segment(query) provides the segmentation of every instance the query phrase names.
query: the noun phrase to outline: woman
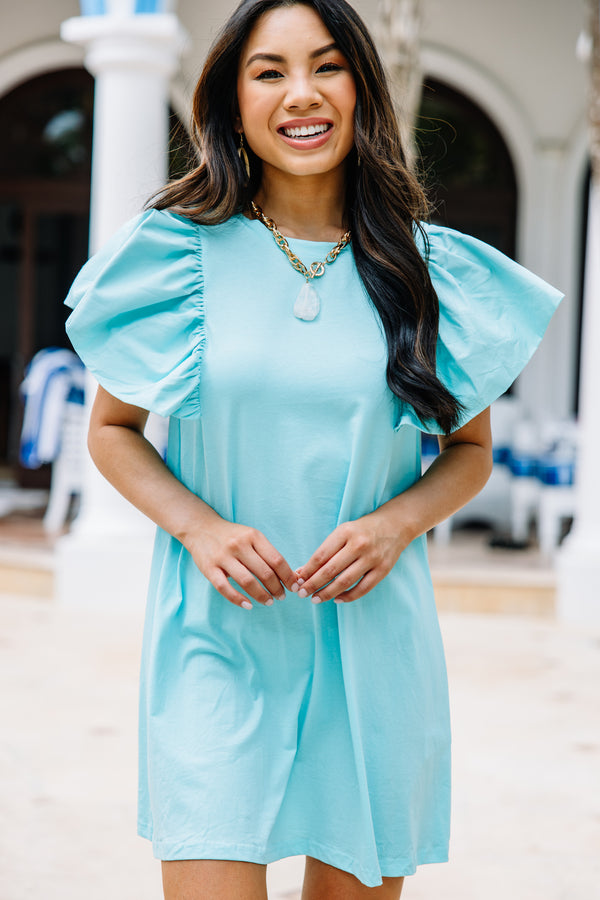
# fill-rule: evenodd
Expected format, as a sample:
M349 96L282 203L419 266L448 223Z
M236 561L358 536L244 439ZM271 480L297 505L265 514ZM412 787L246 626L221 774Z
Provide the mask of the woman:
M165 188L152 208L131 222L84 268L66 301L75 308L67 325L73 343L100 383L90 425L89 450L102 473L158 526L145 632L141 683L139 828L163 863L164 897L265 900L265 864L286 855L307 855L303 900L400 897L403 880L418 864L446 860L449 825L449 721L445 664L426 557L426 532L478 493L492 469L488 404L508 387L533 352L558 301L558 293L492 249L447 229L419 225L424 195L407 169L381 64L362 22L344 0L243 0L210 52L194 98L194 132L202 163L184 178ZM149 409L171 417L166 466L142 435ZM420 430L439 434L440 456L420 478Z

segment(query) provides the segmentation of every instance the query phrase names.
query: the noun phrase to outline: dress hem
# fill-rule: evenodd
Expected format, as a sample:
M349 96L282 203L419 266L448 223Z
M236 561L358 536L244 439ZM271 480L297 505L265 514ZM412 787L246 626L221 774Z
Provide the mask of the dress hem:
M367 887L379 887L382 883L382 877L406 877L414 874L419 865L448 862L448 845L439 845L422 849L412 857L381 857L377 871L357 866L354 858L332 847L300 837L287 843L270 846L251 844L230 844L199 842L193 838L178 840L153 840L151 825L138 824L138 835L152 842L155 859L167 861L193 859L214 859L242 861L266 865L284 858L299 856L311 856L324 863L348 872L356 877Z

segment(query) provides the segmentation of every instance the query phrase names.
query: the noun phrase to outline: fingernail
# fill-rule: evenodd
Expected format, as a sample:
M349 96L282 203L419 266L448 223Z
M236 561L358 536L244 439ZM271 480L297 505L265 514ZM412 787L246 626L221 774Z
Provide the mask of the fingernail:
M246 600L244 600L241 604L242 607L249 610L253 608L252 605L252 603Z
M265 603L264 605L267 606L272 606L274 602L273 598L269 598Z
M319 597L315 595L315 596L312 597L312 603L314 604L318 604L322 602L320 597Z
M303 588L301 588L298 592L298 596L302 598L306 598L308 596L308 592Z
M302 577L298 578L298 583L300 586L304 584L305 582L305 581Z
M291 589L292 592L297 593L299 590L299 584L295 582L292 586Z
M283 595L277 596L277 598L279 601L283 601L285 598L285 593L281 594Z
M339 598L335 598L333 603L340 604L344 603L344 601L343 600Z

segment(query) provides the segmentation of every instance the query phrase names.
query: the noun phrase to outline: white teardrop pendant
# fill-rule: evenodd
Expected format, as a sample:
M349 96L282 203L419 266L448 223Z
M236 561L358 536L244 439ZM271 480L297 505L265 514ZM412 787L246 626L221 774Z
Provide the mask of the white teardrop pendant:
M320 300L316 291L310 282L306 281L303 285L297 297L293 308L293 312L296 317L302 320L311 321L315 319L319 313L320 309Z

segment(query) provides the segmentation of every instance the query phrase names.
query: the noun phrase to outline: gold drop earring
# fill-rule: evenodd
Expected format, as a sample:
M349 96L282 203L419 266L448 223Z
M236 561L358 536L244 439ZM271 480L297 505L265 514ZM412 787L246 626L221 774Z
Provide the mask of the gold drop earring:
M244 166L247 176L247 180L250 180L250 164L248 156L244 144L243 136L243 132L240 132L240 141L238 149L238 155Z

